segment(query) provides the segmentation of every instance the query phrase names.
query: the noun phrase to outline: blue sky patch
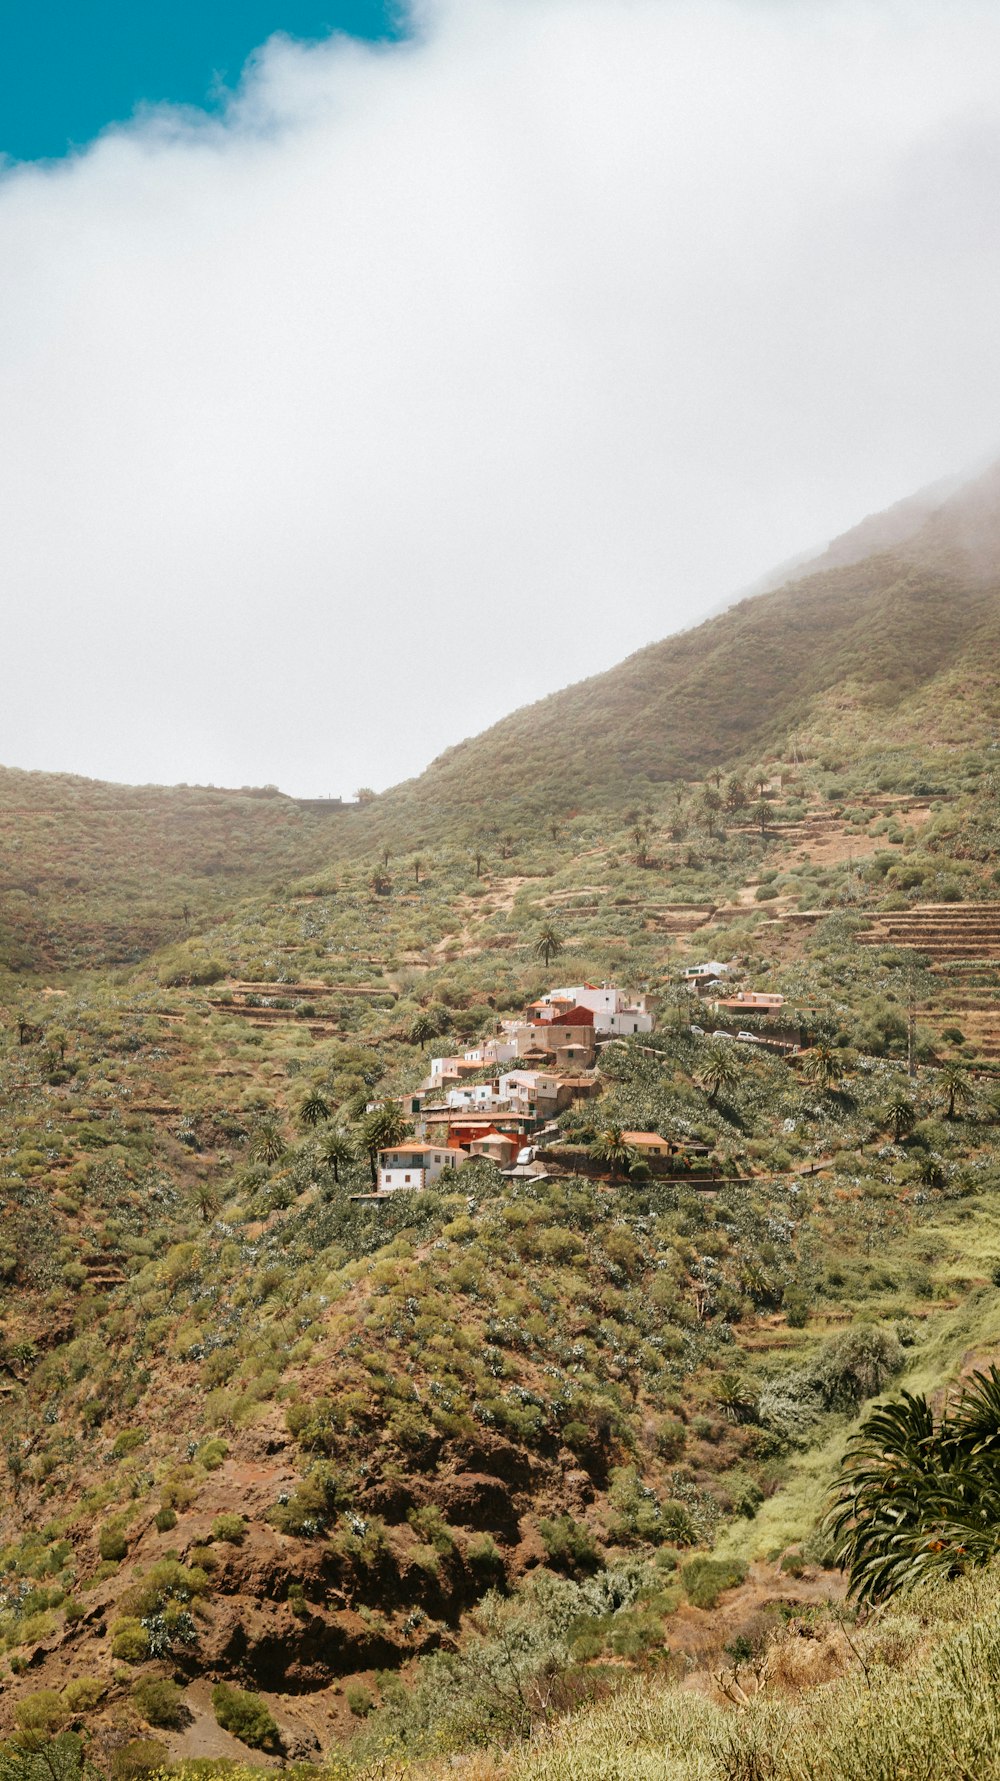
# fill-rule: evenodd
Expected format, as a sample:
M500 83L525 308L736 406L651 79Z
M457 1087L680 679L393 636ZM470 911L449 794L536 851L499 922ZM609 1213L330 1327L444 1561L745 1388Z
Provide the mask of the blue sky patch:
M386 0L168 0L0 0L0 153L17 161L60 156L91 141L108 124L127 120L140 104L169 102L214 108L223 89L233 89L250 54L277 30L301 39L320 39L337 30L372 41L398 36L398 6Z

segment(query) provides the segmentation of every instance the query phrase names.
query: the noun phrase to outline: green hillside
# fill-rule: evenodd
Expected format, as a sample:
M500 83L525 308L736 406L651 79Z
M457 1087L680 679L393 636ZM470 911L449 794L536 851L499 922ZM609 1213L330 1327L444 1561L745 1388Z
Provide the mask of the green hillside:
M327 817L272 794L110 787L60 776L0 774L0 1768L8 1781L136 1781L164 1770L193 1781L275 1765L334 1781L470 1776L470 1781L782 1781L998 1775L994 1714L968 1709L995 1692L997 1587L948 1528L927 1535L959 1575L872 1611L852 1598L823 1511L847 1441L880 1397L941 1392L1000 1354L1000 785L993 744L1000 603L985 564L993 510L985 486L930 517L907 549L821 570L512 718L366 809ZM534 1179L476 1159L432 1188L372 1200L370 1152L391 1096L411 1097L435 1057L469 1049L552 985L610 980L651 998L656 1030L602 1048L585 1097L559 1112ZM785 997L780 1022L697 998L681 972L704 957L733 962L733 984ZM625 1135L656 1133L674 1146L668 1173L652 1172ZM801 1045L789 1053L757 1042L784 1030ZM996 1550L989 1521L973 1556Z
M0 767L0 972L53 972L130 964L170 939L183 937L206 915L231 905L239 895L313 868L329 856L332 825L351 817L313 814L269 790L232 792L200 787L136 787L111 785L66 774L28 773Z
M642 650L613 669L515 713L474 739L447 751L419 778L379 802L383 825L476 822L518 811L556 813L644 795L651 786L700 777L715 766L730 767L800 741L808 754L874 751L919 740L927 747L990 739L997 723L998 699L992 672L1000 639L1000 584L996 571L998 473L994 471L927 517L922 503L913 510L914 533L907 542L853 560L867 538L898 535L904 520L867 521L853 542L830 548L828 566L771 592L742 602L704 624Z

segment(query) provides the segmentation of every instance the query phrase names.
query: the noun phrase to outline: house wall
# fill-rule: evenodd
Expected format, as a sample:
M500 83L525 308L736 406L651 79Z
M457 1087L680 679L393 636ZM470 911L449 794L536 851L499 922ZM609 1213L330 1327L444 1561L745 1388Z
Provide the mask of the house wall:
M403 1189L419 1189L425 1186L425 1170L416 1168L408 1169L390 1169L380 1167L378 1171L378 1192L391 1192Z
M590 1010L594 1016L594 1027L597 1032L630 1034L637 1032L651 1032L653 1025L653 1016L646 1010L644 997L632 998L615 986L599 987L580 985L551 992L551 1001L562 1002L571 998L574 1005Z
M442 1146L441 1152L434 1151L413 1153L411 1161L405 1147L382 1153L378 1171L379 1188L391 1189L432 1185L447 1169L457 1167L462 1160L461 1155Z

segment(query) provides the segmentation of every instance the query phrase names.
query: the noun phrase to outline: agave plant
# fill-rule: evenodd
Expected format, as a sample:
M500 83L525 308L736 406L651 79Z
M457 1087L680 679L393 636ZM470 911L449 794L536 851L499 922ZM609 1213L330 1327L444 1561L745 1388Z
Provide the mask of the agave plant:
M975 1373L956 1406L936 1417L925 1396L903 1393L899 1401L874 1411L849 1444L827 1522L841 1563L849 1572L849 1593L861 1602L877 1603L936 1574L954 1575L972 1565L985 1564L1000 1551L1000 1373L994 1365L987 1373Z

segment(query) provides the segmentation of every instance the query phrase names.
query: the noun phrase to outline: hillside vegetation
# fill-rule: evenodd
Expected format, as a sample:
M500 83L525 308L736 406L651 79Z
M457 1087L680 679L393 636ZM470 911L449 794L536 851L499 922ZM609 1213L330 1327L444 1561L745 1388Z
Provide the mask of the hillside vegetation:
M235 893L261 891L276 878L308 869L328 857L332 817L312 815L270 791L226 792L210 788L113 786L75 776L21 772L0 767L0 971L62 971L133 963L170 939L187 935L195 915L230 907Z
M326 818L269 795L118 789L49 776L2 776L6 886L0 906L0 1758L13 1778L137 1777L184 1764L192 1777L293 1763L331 1775L748 1781L1000 1774L992 1701L997 1675L997 1594L990 1539L953 1544L944 1579L907 1594L913 1567L876 1573L874 1614L830 1507L844 1452L865 1458L866 1418L907 1390L950 1469L951 1514L989 1515L991 1476L966 1489L967 1453L941 1420L941 1395L1000 1349L999 781L993 740L995 595L953 509L920 532L921 567L888 556L836 568L748 604L558 700L510 721L505 763L493 732L366 809ZM435 1055L464 1051L552 985L610 979L651 998L655 1031L601 1046L593 1095L560 1113L541 1176L513 1178L479 1158L427 1190L371 1199L373 1133L392 1096L411 1096ZM699 957L733 962L732 984L784 996L780 1024L696 998L680 974ZM668 1137L677 1161L660 1177L623 1140L632 1131ZM908 1525L909 1559L940 1533L924 1498ZM505 788L503 811L469 809L489 776ZM798 1051L755 1042L794 1033Z

